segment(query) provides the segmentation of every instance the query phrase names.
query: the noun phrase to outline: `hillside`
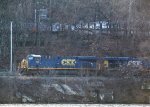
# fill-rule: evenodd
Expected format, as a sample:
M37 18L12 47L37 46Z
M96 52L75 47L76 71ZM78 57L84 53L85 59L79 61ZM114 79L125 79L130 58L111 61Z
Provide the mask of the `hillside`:
M148 48L149 40L149 16L148 12L150 3L148 0L112 0L114 1L106 0L81 0L62 0L64 1L58 0L25 0L27 1L22 0L20 1L6 0L1 3L0 7L1 11L0 14L1 28L0 32L1 36L1 53L0 55L2 60L5 59L6 63L3 63L4 65L10 61L8 61L9 49L10 45L8 40L9 40L10 31L9 30L10 21L12 20L14 25L13 38L13 43L14 63L18 62L27 55L33 53L39 54L60 55L90 55L103 56L107 55L114 56L130 56L149 57L149 46ZM54 32L52 30L42 31L45 25L49 27L47 28L51 30L51 26L56 23L59 23L65 26L68 25L78 25L82 26L87 23L88 29L77 29L73 31L65 30ZM95 29L95 27L91 29L91 26L97 26L95 25L91 25L92 22L96 22L98 21L104 21L108 22L108 26L118 26L115 28L110 28ZM41 9L45 9L43 13ZM46 16L39 16L44 15Z

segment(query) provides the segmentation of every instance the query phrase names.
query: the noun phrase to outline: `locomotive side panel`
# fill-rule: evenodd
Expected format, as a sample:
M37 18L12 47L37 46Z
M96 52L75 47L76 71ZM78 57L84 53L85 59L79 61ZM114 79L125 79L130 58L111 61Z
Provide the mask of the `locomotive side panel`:
M45 69L43 68L52 69L52 68L55 69L55 68L58 69L56 68L62 69L60 68L65 69L63 68L67 69L68 67L69 71L71 69L96 69L96 64L97 60L96 57L86 56L87 57L83 56L79 56L65 57L59 57L61 56L53 57L49 58L49 57L38 55L30 55L27 57L28 65L28 69Z

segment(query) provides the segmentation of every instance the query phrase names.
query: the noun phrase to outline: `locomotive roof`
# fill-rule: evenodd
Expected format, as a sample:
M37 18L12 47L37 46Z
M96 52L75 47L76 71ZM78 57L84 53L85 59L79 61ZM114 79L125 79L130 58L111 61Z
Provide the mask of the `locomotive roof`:
M69 58L78 58L82 60L86 59L93 60L98 60L96 59L103 60L133 60L137 58L133 57L112 57L108 56L99 58L100 57L92 56L55 56L58 57L62 57L66 58L64 57ZM41 55L31 54L26 57L41 57L45 55Z
M103 57L103 59L110 60L132 60L136 58L132 57Z
M30 56L33 57L41 57L41 55L40 55L39 55L32 54L27 56L30 57Z
M96 56L55 56L58 57L72 57L85 58L96 58ZM40 57L45 56L47 55L41 55L31 54L27 56Z

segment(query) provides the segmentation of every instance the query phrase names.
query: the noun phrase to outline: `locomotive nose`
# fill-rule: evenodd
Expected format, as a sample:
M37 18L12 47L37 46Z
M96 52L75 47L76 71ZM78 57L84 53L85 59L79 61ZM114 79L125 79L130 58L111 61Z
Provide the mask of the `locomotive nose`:
M27 68L27 60L25 59L23 59L20 64L21 65L19 65L21 69Z

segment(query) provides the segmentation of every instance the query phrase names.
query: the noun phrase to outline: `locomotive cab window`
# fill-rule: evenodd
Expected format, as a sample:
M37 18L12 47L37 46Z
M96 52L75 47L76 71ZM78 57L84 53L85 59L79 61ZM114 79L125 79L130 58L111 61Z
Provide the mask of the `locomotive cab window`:
M27 58L31 61L33 61L37 64L40 63L41 59L41 55L32 55Z

